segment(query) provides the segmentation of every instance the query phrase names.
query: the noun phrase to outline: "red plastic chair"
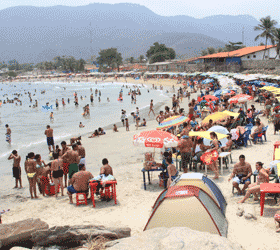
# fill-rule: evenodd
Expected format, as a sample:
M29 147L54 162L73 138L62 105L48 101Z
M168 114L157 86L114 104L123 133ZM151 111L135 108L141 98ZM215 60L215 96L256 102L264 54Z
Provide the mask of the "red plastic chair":
M76 193L76 206L83 204L88 205L87 200L87 193ZM79 197L82 196L82 198Z
M116 195L116 187L117 181L107 181L106 184L105 188L105 192L100 192L101 197L108 197L112 199L114 199L115 203L116 204L117 204Z

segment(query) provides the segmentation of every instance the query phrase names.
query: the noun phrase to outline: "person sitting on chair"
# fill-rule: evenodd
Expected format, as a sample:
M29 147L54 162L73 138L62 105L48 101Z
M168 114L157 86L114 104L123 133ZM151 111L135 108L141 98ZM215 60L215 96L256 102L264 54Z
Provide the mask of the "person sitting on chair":
M227 134L229 135L227 136L228 142L227 141L226 146L222 147L221 146L221 151L224 152L230 152L231 150L231 148L233 144L233 142L231 138L232 137L231 134Z
M252 139L253 139L254 143L256 143L257 135L262 132L262 127L259 120L258 121L257 119L256 124L257 127L251 135Z
M258 172L257 181L257 183L250 184L248 189L244 198L237 203L244 203L250 196L252 193L254 196L254 201L257 201L258 199L258 195L256 194L260 193L260 184L263 183L268 183L269 181L269 175L265 169L263 167L263 163L259 162L256 163L256 168Z
M80 164L79 167L79 172L78 172L74 174L73 175L69 182L70 186L67 187L67 193L69 197L70 203L71 205L73 202L72 194L77 193L88 193L88 186L89 180L93 178L93 176L90 172L86 171L86 168L84 164Z
M252 174L252 171L251 166L249 163L245 162L245 157L244 155L240 155L239 158L239 162L234 165L233 171L228 180L229 182L232 178L233 180L232 185L238 190L238 194L241 195L241 194L245 194L245 189L249 186L250 182L250 178ZM240 191L239 184L244 184L242 191L241 189Z

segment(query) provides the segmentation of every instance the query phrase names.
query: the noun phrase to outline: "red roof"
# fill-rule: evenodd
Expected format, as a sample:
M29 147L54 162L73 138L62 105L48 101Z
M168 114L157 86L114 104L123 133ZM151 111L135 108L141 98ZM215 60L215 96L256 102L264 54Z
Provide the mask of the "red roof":
M229 52L222 52L213 54L200 57L200 59L217 58L234 57L241 57L245 55L250 54L267 49L274 47L276 47L276 45L270 45L266 46L261 46L247 47L237 50Z

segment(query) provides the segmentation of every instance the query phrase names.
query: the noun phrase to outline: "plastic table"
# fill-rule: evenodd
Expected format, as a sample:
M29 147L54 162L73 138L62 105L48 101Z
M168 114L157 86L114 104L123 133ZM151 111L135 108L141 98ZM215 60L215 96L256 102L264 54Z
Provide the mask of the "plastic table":
M148 175L149 184L151 184L150 177L150 172L159 171L163 172L164 170L165 172L165 169L159 168L160 169L155 169L147 170L144 168L140 171L142 171L143 175L144 188L146 191L146 179L145 175L146 171ZM167 184L166 181L164 181L164 185L165 189Z
M265 199L265 194L268 193L272 193L277 194L275 193L280 193L280 184L276 183L264 183L260 184L260 191L261 197L260 201L261 209L261 217L263 214Z

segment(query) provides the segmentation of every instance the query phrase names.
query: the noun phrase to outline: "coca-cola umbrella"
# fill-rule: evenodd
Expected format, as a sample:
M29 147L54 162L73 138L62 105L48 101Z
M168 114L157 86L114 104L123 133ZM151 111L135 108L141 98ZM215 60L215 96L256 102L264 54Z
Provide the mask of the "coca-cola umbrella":
M205 95L207 96L199 97L198 98L198 102L199 102L203 100L204 97L207 102L211 101L215 101L219 100L219 98L215 96L211 95Z
M253 99L253 97L249 95L245 94L241 94L237 95L233 97L228 100L229 103L243 103Z
M161 148L165 147L168 148L173 147L177 147L179 139L174 135L168 132L159 130L152 130L150 131L144 131L140 133L133 136L133 144L136 146L140 146L157 148Z

